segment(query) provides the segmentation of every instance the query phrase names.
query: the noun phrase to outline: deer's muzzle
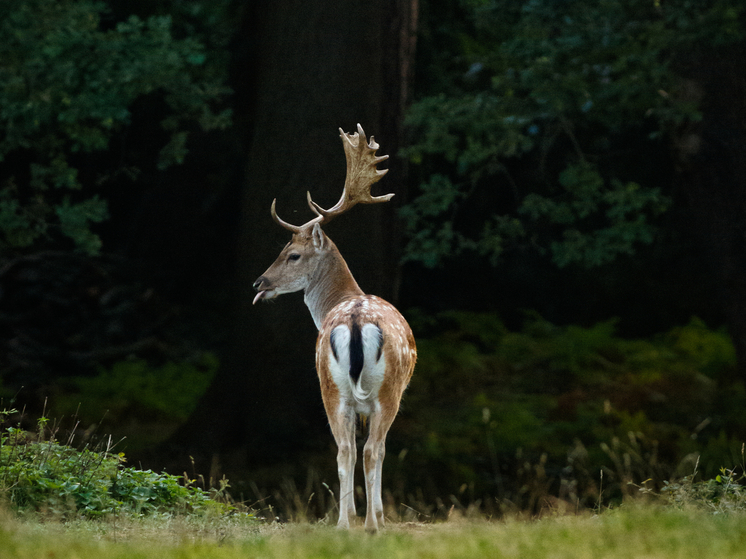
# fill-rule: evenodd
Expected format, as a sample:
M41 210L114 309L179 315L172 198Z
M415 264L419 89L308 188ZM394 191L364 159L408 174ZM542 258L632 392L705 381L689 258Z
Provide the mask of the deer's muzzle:
M258 292L254 299L252 304L256 304L257 301L264 299L271 299L274 295L274 290L269 287L269 281L264 276L260 276L253 284L254 289L258 291Z

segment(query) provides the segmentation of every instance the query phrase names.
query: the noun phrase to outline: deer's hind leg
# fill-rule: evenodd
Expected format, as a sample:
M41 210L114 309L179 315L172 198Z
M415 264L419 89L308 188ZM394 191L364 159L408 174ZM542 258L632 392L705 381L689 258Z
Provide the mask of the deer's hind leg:
M350 523L356 516L356 512L354 500L354 478L356 459L355 426L356 415L353 408L341 401L338 409L329 415L330 426L338 448L337 460L340 490L339 499L339 519L336 527L345 529L350 527Z
M385 455L385 442L388 431L393 421L393 416L389 417L378 411L371 414L369 418L369 434L363 452L367 503L366 507L365 530L371 533L377 532L384 524L384 520L381 490L382 465Z

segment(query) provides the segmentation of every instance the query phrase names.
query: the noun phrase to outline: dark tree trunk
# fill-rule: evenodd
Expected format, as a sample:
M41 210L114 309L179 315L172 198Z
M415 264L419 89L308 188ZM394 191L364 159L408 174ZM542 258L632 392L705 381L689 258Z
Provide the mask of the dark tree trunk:
M246 12L239 51L246 55L236 62L237 85L238 125L250 131L238 250L235 339L221 369L191 418L157 453L169 452L170 461L151 460L179 472L193 455L198 473L233 473L296 455L318 444L328 445L326 424L314 367L315 327L300 294L282 296L273 304L252 306L254 280L270 265L291 235L272 221L269 210L274 197L280 217L298 225L313 217L306 204L307 189L321 206L333 206L342 191L346 163L337 128L352 132L358 123L382 145L378 153L392 156L381 168L391 168L387 176L374 187L374 193L395 192L396 196L391 204L358 207L326 229L342 252L362 289L392 300L396 295L398 266L395 209L405 197L404 164L396 156L402 137L401 124L414 45L417 0L379 0L366 2L286 0L258 1Z
M679 179L691 206L694 225L700 233L704 250L704 262L709 262L720 287L719 295L736 350L739 378L746 382L746 44L716 48L691 59L683 72L691 80L685 84L684 90L694 97L701 97L702 120L689 126L679 138L677 147L682 165Z

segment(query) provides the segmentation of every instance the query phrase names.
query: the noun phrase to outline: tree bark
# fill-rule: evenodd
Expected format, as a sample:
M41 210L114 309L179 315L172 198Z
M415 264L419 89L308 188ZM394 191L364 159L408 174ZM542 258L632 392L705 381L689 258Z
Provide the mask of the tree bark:
M736 352L739 378L746 383L746 43L733 46L713 48L690 59L682 72L690 81L685 84L684 94L694 98L701 97L702 120L689 126L677 139L678 156L681 163L679 181L689 201L695 226L702 240L704 262L709 262L720 286L719 295Z
M255 3L245 15L242 40L235 51L248 53L236 62L237 98L237 125L249 131L247 163L238 240L236 305L238 309L232 347L214 381L188 422L148 461L178 471L194 457L197 473L230 474L293 456L322 443L326 447L327 426L314 369L315 327L300 294L282 296L273 304L252 305L254 280L270 265L289 238L288 232L273 223L268 209L276 197L278 214L290 223L301 224L313 217L306 204L306 189L324 208L333 205L341 194L345 173L345 158L337 128L353 131L358 123L382 145L378 152L392 157L379 167L391 170L374 188L374 194L396 192L393 203L358 207L326 229L340 249L362 289L391 300L396 296L398 261L395 208L405 197L404 164L397 156L402 134L401 126L414 47L417 0L376 0L367 2L284 0L263 0ZM164 451L171 459L163 461Z

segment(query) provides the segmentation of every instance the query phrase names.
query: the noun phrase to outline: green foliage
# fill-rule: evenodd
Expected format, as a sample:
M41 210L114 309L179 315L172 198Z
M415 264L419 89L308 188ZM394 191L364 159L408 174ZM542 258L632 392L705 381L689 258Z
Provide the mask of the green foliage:
M48 440L43 440L48 419L40 418L38 437L34 437L16 428L9 428L0 433L0 496L15 509L21 511L40 511L68 517L78 515L93 518L116 514L145 515L158 512L173 514L200 512L228 512L229 508L210 499L207 493L189 483L183 485L179 477L123 467L124 454L112 454L109 449L95 450L87 447L79 451L70 446L61 444L52 437ZM13 412L5 411L1 414L5 416Z
M651 479L654 486L692 472L697 455L704 475L713 475L722 464L732 464L746 435L743 383L731 380L735 366L734 348L726 332L709 330L699 319L649 340L620 338L615 332L614 320L587 327L554 325L537 316L529 316L522 331L509 331L495 315L453 312L441 314L436 321L411 320L418 333L418 367L405 401L401 444L407 451L396 475L413 477L428 495L462 495L466 489L474 499L492 495L523 509L537 506L535 499L549 492L593 507L599 495L599 474L603 471L603 492L607 500L631 493L627 483Z
M184 421L196 407L197 402L209 385L219 365L217 357L210 353L203 353L197 361L176 363L168 362L159 366L152 366L142 359L129 360L117 362L109 370L101 368L96 377L76 377L70 380L71 385L64 395L56 396L53 410L56 415L71 415L77 413L85 422L96 422L105 416L111 421L120 421L131 415L136 415L141 419L158 419L166 421Z
M588 266L597 266L613 260L617 255L634 253L635 248L639 243L648 244L653 241L653 229L648 225L649 217L663 212L669 203L658 188L642 189L638 183L630 182L625 184L613 178L609 187L604 184L604 179L595 167L584 161L578 164L571 164L558 175L558 182L564 192L555 198L545 197L535 193L527 194L518 212L535 222L545 220L552 226L563 227L561 240L552 240L549 244L554 263L562 267L574 262L581 262ZM603 221L595 226L587 227L588 221L594 221L599 215L603 215Z
M677 507L694 507L701 508L716 514L722 514L738 512L746 512L746 490L744 474L738 472L734 469L727 469L723 467L714 478L695 482L696 473L685 477L680 480L670 482L666 481L661 491L661 495L665 498L667 502Z
M211 508L216 512L228 510L216 502L209 500L208 495L205 491L190 485L183 485L184 479L164 473L158 473L148 470L144 471L133 468L125 468L118 471L108 489L109 494L117 503L130 508L138 514L147 514L162 511L167 511L177 513L189 513L202 511Z
M643 0L570 1L536 0L520 3L501 0L431 0L426 6L421 39L426 46L420 79L420 96L406 118L414 139L406 154L422 176L421 192L402 212L410 236L405 258L432 266L464 250L480 253L495 263L506 248L520 241L549 252L559 266L575 263L589 267L600 265L653 241L656 217L671 204L663 192L671 172L667 155L670 134L683 123L699 120L698 97L676 71L696 49L743 40L739 19L744 7L731 0L662 3Z
M227 127L231 113L213 108L227 92L224 83L224 61L214 62L202 43L192 38L175 39L170 16L153 16L143 20L134 15L111 26L102 25L105 4L91 0L10 0L0 3L0 122L5 133L0 140L0 249L21 249L55 242L68 237L79 250L96 254L101 242L90 226L107 218L106 201L87 191L117 169L102 169L101 176L82 181L79 171L92 154L107 150L111 139L130 125L133 103L148 96L162 98L168 110L161 124L168 138L158 155L157 166L162 169L182 162L186 153L187 128L195 123L205 130Z

